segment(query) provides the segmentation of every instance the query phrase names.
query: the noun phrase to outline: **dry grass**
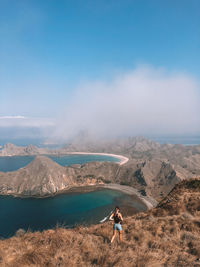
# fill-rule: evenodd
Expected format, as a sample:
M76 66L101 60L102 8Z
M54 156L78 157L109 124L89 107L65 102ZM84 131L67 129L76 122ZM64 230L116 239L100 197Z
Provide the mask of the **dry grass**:
M4 267L41 266L55 267L56 266L117 266L153 267L162 266L191 266L200 267L200 226L200 180L196 179L193 187L187 182L183 182L175 187L169 195L161 202L157 208L145 213L140 213L134 216L126 218L123 225L124 235L124 241L120 243L116 240L111 246L109 242L112 234L112 224L108 222L101 225L96 225L89 227L78 227L72 230L61 228L33 233L29 232L19 237L15 236L9 239L0 241L0 266Z

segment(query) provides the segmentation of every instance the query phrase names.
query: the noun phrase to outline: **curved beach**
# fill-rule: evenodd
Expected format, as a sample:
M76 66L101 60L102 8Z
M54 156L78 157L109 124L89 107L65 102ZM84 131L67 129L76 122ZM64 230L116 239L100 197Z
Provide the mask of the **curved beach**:
M87 155L95 155L110 156L116 158L117 158L121 161L117 164L122 165L126 163L129 161L129 158L126 157L121 155L106 153L100 153L84 152L68 152L67 154Z
M149 196L145 196L141 195L141 193L136 189L132 187L118 184L114 184L110 183L111 184L105 184L100 186L102 187L115 190L118 190L129 195L136 195L147 207L147 209L150 209L154 207L158 204L156 200L153 198Z
M55 195L59 194L63 194L77 192L83 193L93 191L95 191L102 188L106 188L107 189L120 191L126 194L131 196L135 196L141 201L144 203L148 210L157 206L158 202L153 198L149 196L144 196L136 189L130 186L121 185L119 184L111 183L109 184L96 184L85 186L78 186L72 187L68 189L58 193Z

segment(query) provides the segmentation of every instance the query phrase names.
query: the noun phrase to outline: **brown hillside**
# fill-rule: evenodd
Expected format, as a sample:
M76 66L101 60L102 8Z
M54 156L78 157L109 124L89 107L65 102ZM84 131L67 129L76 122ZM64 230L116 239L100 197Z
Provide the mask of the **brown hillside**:
M134 216L125 218L123 225L124 235L124 241L119 244L117 240L110 246L109 242L112 232L112 223L108 222L100 225L96 225L89 227L78 227L71 230L62 228L58 228L54 230L48 230L43 232L27 233L21 236L16 236L9 239L0 241L0 265L9 267L36 266L47 266L51 267L58 266L142 266L147 266L151 267L162 266L200 266L200 178L179 183L159 205L159 206L145 213L140 213Z
M58 164L47 157L41 156L37 156L32 162L23 168L16 171L4 173L2 171L0 174L0 194L8 195L9 194L15 195L30 196L44 196L55 193L62 190L72 186L74 183L71 177L71 168L66 174L66 169Z

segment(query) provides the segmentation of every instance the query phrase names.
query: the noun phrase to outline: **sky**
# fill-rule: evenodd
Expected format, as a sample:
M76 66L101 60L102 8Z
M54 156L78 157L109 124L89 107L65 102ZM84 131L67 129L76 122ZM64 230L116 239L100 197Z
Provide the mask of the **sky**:
M41 133L50 138L67 138L83 130L102 135L109 135L182 134L200 134L200 16L200 0L59 0L0 0L0 136L5 132L5 128L19 127L23 135L24 128L34 128L42 129Z

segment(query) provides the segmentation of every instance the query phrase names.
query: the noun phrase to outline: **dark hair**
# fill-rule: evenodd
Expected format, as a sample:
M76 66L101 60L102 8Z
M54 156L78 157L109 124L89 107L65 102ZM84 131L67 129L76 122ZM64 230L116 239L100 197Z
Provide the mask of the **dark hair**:
M116 206L115 208L115 212L117 209L120 210L118 206Z

